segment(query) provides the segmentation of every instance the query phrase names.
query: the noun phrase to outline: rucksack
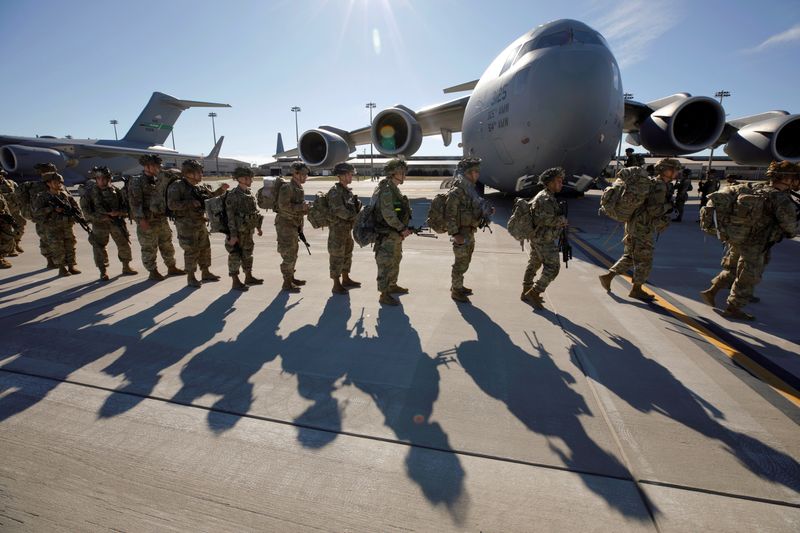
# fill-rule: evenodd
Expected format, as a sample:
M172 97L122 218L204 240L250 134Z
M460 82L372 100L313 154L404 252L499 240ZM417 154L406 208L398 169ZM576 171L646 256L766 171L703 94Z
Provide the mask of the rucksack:
M628 222L636 211L643 205L651 190L653 182L647 175L645 170L641 167L628 167L620 170L611 186L604 189L600 202L601 206L599 212L618 222Z
M89 179L81 185L79 189L80 191L79 205L85 217L90 220L96 212L95 207L91 199L91 191L96 185L96 181L93 179Z
M214 233L222 233L227 234L229 233L227 212L226 207L226 201L228 190L222 195L205 200L205 206L206 214L209 224L209 232Z
M435 233L447 233L446 204L449 193L449 192L440 193L435 196L432 202L428 213L427 224Z
M374 194L371 203L363 208L356 217L353 229L353 235L354 241L362 247L375 243L378 235L375 222L374 206L376 199Z
M512 237L518 241L523 242L532 238L534 234L534 222L531 202L523 198L516 198L507 226L507 230Z
M181 178L180 173L173 169L170 169L163 171L163 175L158 178L162 181L166 176L166 185L164 186L163 195L165 214L166 218L174 219L174 213L169 209L168 194L170 187ZM156 183L160 185L160 182Z
M318 192L307 213L307 218L312 227L316 229L328 226L330 223L330 212L327 195L321 192Z
M707 205L700 209L700 226L704 232L717 236L722 242L743 243L769 223L769 219L766 215L766 196L759 193L748 184L731 187L709 194Z
M277 212L277 199L280 188L288 182L280 177L266 176L263 180L263 186L258 191L256 197L258 207L267 210L271 209Z
M17 198L22 213L25 218L32 220L33 216L32 212L33 206L33 202L38 194L47 189L46 185L41 180L33 180L20 183L16 191Z

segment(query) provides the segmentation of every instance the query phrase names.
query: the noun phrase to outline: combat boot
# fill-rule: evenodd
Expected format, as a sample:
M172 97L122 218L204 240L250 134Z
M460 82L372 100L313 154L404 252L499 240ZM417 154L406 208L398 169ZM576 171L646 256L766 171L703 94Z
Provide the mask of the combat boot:
M15 249L17 253L22 253L25 251L20 246L18 242L15 246Z
M70 276L71 274L65 265L58 268L60 269L59 270L58 274L61 278L62 277Z
M0 269L7 269L12 267L12 264L5 259L4 258L0 258Z
M17 253L15 249L13 249L13 250L5 255L8 257L16 257L20 254Z
M396 299L387 291L380 294L379 301L380 304L385 305L395 306L399 305L399 301Z
M703 301L708 305L712 307L716 307L715 299L717 294L722 288L722 286L716 284L712 284L709 288L699 293Z
M70 273L74 275L81 274L81 271L76 268L76 265L69 265L67 268Z
M294 284L292 276L284 276L284 282L283 280L282 290L287 292L296 293L300 292L300 288Z
M648 302L652 302L655 298L651 295L645 292L642 288L642 284L634 284L628 296L642 301Z
M148 279L150 280L159 282L164 280L166 278L156 269L158 268L154 268L154 269L149 271L149 275Z
M177 268L177 266L173 264L174 265L168 266L167 275L167 276L186 275L186 271L182 269Z
M235 290L244 292L249 290L248 286L240 280L238 274L233 274L235 275L231 275L232 281L232 290Z
M462 290L458 289L451 289L451 298L455 301L465 303L471 303L467 295Z
M196 279L194 272L191 272L187 274L187 286L195 288L200 288L202 285L200 281Z
M616 275L616 273L610 271L605 274L598 277L602 286L607 292L611 292L611 283L613 279Z
M306 282L305 280L298 279L293 276L291 278L291 282L298 287L303 286L307 283Z
M465 286L463 286L460 290L461 292L467 296L473 295L473 290Z
M123 263L122 274L124 276L135 275L139 273L136 270L132 269L129 262L125 262L127 263Z
M520 297L521 301L528 303L529 303L527 299L526 300L526 295L528 292L532 287L533 286L529 286L523 285L522 291Z
M49 269L54 269L58 268L56 264L53 262L52 258L49 258L48 256L47 261L46 268Z
M751 321L755 319L754 315L745 312L740 308L735 307L729 304L725 310L722 314L723 317L734 319Z
M341 283L344 288L361 288L361 283L351 279L348 272L343 272L341 278Z
M540 310L544 310L544 303L543 299L541 295L542 293L535 288L531 288L526 294L525 297L526 301L532 305L535 309Z
M392 284L387 291L391 294L407 294L410 292L408 288L404 288L396 284Z
M333 279L333 284L332 293L335 294L347 294L347 290L342 286L338 277L337 277Z
M109 281L110 278L109 277L107 273L106 269L101 269L100 272L99 280L102 281Z
M252 275L252 271L245 271L245 276L244 283L247 285L259 285L263 284L264 280L259 278L257 278ZM237 277L238 280L238 274Z
M201 277L202 281L218 281L221 279L219 275L214 274L210 271L208 267L201 267Z

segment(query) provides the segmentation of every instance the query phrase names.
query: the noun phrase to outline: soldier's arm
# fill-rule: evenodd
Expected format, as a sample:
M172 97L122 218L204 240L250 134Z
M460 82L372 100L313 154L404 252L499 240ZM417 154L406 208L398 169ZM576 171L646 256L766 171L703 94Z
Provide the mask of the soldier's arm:
M461 196L457 190L454 190L447 194L445 208L445 215L447 227L447 233L452 236L458 234L460 230L460 221L459 212Z
M216 190L210 191L210 196L213 197L217 197L223 195L228 189L228 187L223 187L223 185L220 185Z
M144 199L141 178L132 178L129 184L129 200L132 216L137 220L146 218L146 215L144 211Z
M790 238L796 237L798 232L797 223L797 215L793 202L786 192L774 196L775 214L776 219L785 237Z
M110 216L108 211L105 206L105 203L101 201L102 194L96 186L90 193L89 200L94 209L93 210L93 214L89 217L91 222L95 222L101 220L105 217Z
M186 188L180 181L176 181L168 186L167 193L167 205L170 210L176 213L180 213L194 207L194 203L195 201L191 194L184 194L184 189Z
M293 201L293 196L294 192L291 184L285 184L279 189L277 201L279 213L289 214L291 213L302 212L302 204L295 204Z
M402 232L406 227L400 220L394 209L394 204L392 192L387 187L380 192L378 199L380 211L383 218L388 225L399 232Z
M49 204L47 196L50 193L46 192L41 192L35 199L33 203L32 208L34 213L37 217L46 218L50 217L54 213L54 208Z

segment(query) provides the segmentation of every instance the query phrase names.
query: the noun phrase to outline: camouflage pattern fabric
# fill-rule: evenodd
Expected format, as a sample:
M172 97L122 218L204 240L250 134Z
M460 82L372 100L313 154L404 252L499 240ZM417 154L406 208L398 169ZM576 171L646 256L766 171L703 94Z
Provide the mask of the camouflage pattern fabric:
M207 184L192 185L186 178L171 182L167 190L167 204L175 219L175 225L178 236L178 242L184 253L184 268L188 274L195 272L198 266L202 269L210 267L211 262L210 239L206 224L205 204L195 197L208 198L224 195L225 189L219 188L213 192Z
M58 267L75 265L76 241L73 230L73 220L62 213L58 213L48 204L49 197L54 194L48 191L39 194L34 201L33 208L34 216L39 217L42 221L44 237L44 247L48 252L54 264ZM80 213L80 208L72 196L62 190L55 195L69 203Z
M18 186L14 181L4 176L0 176L0 194L5 198L9 213L14 219L17 225L16 233L14 237L15 248L23 237L25 227L27 222L22 213L19 198L17 192Z
M445 217L448 234L452 236L459 235L464 236L464 244L460 245L454 242L452 246L454 255L454 262L451 268L451 289L463 289L464 274L468 271L474 250L476 230L480 223L482 212L481 207L474 199L478 195L470 193L475 188L473 183L466 179L457 179L452 189L448 192L445 207Z
M558 249L555 243L566 220L562 213L562 210L554 194L545 188L537 194L531 202L534 225L534 236L530 241L531 249L528 262L523 279L523 291L534 288L539 292L544 292L549 284L556 278L560 270L560 263ZM538 278L534 281L536 273L542 268Z
M350 273L352 265L352 259L354 244L352 232L356 217L360 209L360 203L350 189L340 183L336 183L326 194L331 217L329 228L328 245L330 278L337 278L343 273Z
M398 233L406 229L412 215L410 204L406 196L401 194L397 185L389 178L384 178L379 182L375 196L376 200L376 229L378 236L375 245L375 255L377 267L377 283L379 292L386 292L390 286L397 283L402 255L402 249L403 237Z
M298 248L299 233L302 229L304 218L304 189L293 180L291 180L280 188L276 204L277 210L275 221L277 240L277 250L283 259L279 269L285 278L294 275L298 254Z
M399 273L399 269L402 258L402 246L403 238L398 232L380 234L375 244L375 256L377 267L377 283L378 291L382 293L388 291L389 287L397 284Z
M124 232L110 219L109 212L127 212L127 200L121 191L113 186L109 186L103 189L95 185L89 192L89 201L92 207L91 214L86 213L87 218L92 224L93 236L89 239L92 245L95 264L101 271L105 271L109 265L108 254L106 248L109 241L109 237L113 239L117 248L119 260L123 263L129 263L132 259L132 253L130 245L127 241Z
M145 269L149 271L155 270L157 266L157 257L159 250L165 263L169 267L173 267L176 265L175 256L175 250L172 241L172 232L165 217L152 218L149 222L150 226L148 230L143 230L141 226L137 224L137 236L140 244L142 260Z
M9 224L0 220L0 259L10 254L14 253L16 242L13 227ZM0 195L0 214L7 215L11 215L10 209L3 195Z
M263 216L259 214L255 199L249 189L244 190L239 186L230 191L225 199L225 205L228 221L228 234L231 238L236 237L238 241L237 246L231 246L226 243L225 247L229 254L228 259L228 271L230 275L238 275L240 268L247 272L252 271L254 245L253 234L256 228L261 228Z

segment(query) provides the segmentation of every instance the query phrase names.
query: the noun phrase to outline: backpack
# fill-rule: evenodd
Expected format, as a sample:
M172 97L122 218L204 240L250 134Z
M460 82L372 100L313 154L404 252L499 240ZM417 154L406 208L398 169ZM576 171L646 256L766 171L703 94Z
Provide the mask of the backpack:
M163 194L165 214L166 218L174 219L174 213L169 209L168 200L168 193L171 186L177 181L181 178L181 174L173 169L168 169L170 170L163 171L163 175L158 178L163 180L166 176L166 184L164 187Z
M353 236L354 240L361 247L376 243L378 233L376 230L374 208L376 198L373 195L373 201L362 209L357 215L353 229Z
M223 195L217 196L209 199L205 201L205 205L206 215L209 222L209 232L214 233L220 233L227 234L229 233L227 212L226 207L226 201L228 190Z
M621 169L618 173L615 180L611 186L604 189L600 202L601 206L599 212L618 222L628 222L635 212L643 205L651 190L653 182L642 167L630 167Z
M330 223L330 212L327 195L321 192L318 192L314 200L307 213L307 218L312 227L316 229L328 226Z
M267 210L271 209L277 212L277 199L280 188L288 182L280 177L267 176L263 178L263 184L262 188L258 190L256 197L258 207Z
M24 217L31 220L33 219L33 202L38 194L46 189L46 185L41 180L33 180L20 183L16 191L16 194L20 209Z
M444 193L440 193L435 196L432 202L428 213L427 224L435 233L447 233L446 202L448 197L449 191Z
M523 242L532 238L534 234L534 223L532 207L530 202L523 198L516 198L507 226L507 230L512 237L518 241Z
M81 185L79 189L80 191L79 205L85 217L90 220L92 219L95 213L95 207L91 199L91 191L96 185L96 181L92 179L89 179Z
M766 197L752 188L748 183L744 185L731 187L709 194L707 205L701 208L700 219L700 226L703 231L716 236L723 242L731 242L737 244L746 242L754 234L769 225L769 219L766 215Z

